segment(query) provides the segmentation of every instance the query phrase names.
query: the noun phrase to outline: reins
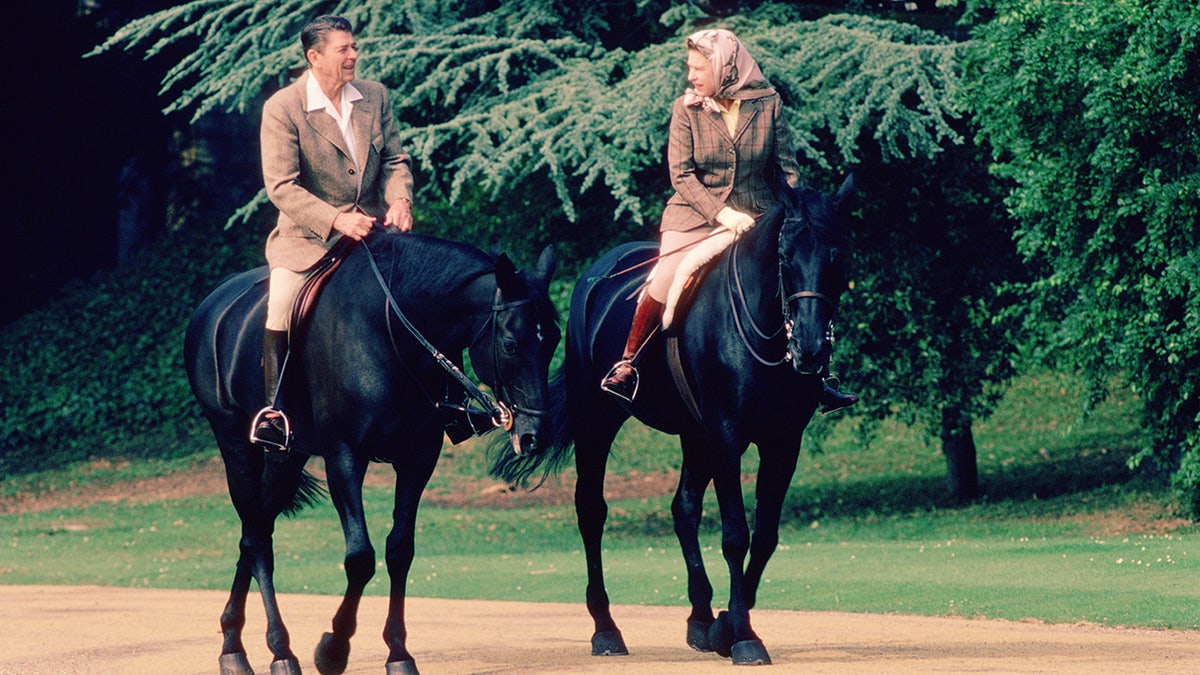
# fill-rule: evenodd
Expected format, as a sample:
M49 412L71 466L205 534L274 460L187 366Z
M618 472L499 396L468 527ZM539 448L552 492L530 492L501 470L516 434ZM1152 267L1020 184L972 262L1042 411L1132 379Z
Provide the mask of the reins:
M788 307L791 302L801 299L814 299L825 303L836 312L838 304L827 295L817 291L803 290L788 294L784 285L782 260L777 267L778 295L781 299L781 325L768 335L755 322L753 314L749 309L737 264L737 254L741 238L736 238L727 261L729 269L726 286L728 299L731 305L734 322L739 338L750 354L761 364L770 367L781 366L792 358L785 348L784 353L778 360L769 360L758 352L751 343L741 319L739 308L746 308L748 322L756 335L764 341L770 341L784 331L787 339L791 338L795 323L789 318ZM832 320L826 330L831 343L834 339ZM782 226L779 239L782 243Z
M467 396L488 411L493 426L511 430L513 423L512 413L504 403L485 391L461 371L454 362L443 354L419 332L402 311L383 276L367 241L362 240L370 266L392 312L406 329L435 360L462 388ZM521 300L501 305L494 302L491 315L484 326L489 322L494 324L495 315L498 311L526 303L529 300ZM523 413L534 414L523 408L517 408ZM475 339L482 335L482 327ZM495 368L498 372L498 361ZM539 411L535 414L546 414Z
M609 274L586 278L588 282L593 282L604 279L611 279L619 277L637 270L648 265L656 264L660 260L680 253L687 249L697 246L703 242L719 233L719 230L715 230L703 238L696 241L685 244L675 249L652 257L648 259L625 268Z

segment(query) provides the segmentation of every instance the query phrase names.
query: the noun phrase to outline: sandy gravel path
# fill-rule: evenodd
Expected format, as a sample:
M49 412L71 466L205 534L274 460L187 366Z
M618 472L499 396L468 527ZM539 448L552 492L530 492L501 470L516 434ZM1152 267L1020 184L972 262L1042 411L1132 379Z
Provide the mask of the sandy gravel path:
M754 613L755 625L776 662L767 673L1200 673L1200 633L1184 631L1130 630L949 618L761 610ZM220 643L217 620L226 597L224 592L127 589L88 587L0 586L0 675L141 674L216 674ZM590 622L582 605L412 599L409 603L410 646L424 675L548 673L618 673L625 675L728 673L732 665L714 656L692 652L683 645L685 608L619 606L614 609L632 653L629 657L592 657L589 652ZM305 673L317 674L310 654L335 609L337 597L283 594L280 602ZM379 636L386 607L384 597L365 597L347 673L382 673L386 652ZM246 634L251 663L258 673L269 673L261 606L254 595Z

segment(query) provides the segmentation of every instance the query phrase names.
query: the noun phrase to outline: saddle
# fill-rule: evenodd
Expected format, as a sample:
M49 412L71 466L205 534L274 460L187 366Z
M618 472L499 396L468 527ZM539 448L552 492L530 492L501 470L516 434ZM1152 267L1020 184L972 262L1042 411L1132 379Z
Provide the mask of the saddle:
M289 333L289 347L301 344L304 333L307 329L309 316L322 290L342 262L359 242L348 237L341 237L321 259L310 268L310 272L299 290L293 303Z

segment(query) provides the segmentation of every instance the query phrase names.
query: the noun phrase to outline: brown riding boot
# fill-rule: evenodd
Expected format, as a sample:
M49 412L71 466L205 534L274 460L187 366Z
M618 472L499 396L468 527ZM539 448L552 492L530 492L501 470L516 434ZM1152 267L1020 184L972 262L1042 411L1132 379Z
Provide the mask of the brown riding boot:
M283 412L274 407L280 379L281 369L288 352L288 336L287 331L264 330L263 366L266 405L253 419L250 441L266 448L269 456L284 456L291 442L291 425Z
M645 294L638 302L622 357L610 370L601 383L601 390L628 402L632 402L638 387L638 374L633 360L654 330L660 325L664 304Z

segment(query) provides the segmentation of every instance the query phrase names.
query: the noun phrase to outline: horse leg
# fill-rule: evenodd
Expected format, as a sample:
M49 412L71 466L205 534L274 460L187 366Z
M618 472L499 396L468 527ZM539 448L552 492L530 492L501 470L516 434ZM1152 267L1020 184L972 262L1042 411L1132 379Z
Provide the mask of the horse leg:
M610 611L610 602L604 583L601 542L609 508L604 496L604 480L611 442L615 439L616 429L601 431L590 429L576 433L576 458L577 479L574 498L578 525L585 553L587 574L586 603L594 622L592 641L592 655L628 655L628 649Z
M689 616L686 640L688 645L698 651L709 652L713 650L708 638L708 632L714 620L712 608L713 589L704 566L698 534L703 508L703 497L711 478L705 444L702 437L691 434L683 434L680 439L684 458L679 483L672 504L672 511L675 533L680 545L687 572L688 595L692 608Z
M433 472L440 452L441 442L440 437L429 444L429 449L415 452L402 463L395 463L396 477L393 525L386 542L385 559L390 581L389 607L382 638L390 649L385 671L390 675L417 675L418 671L414 658L406 648L407 632L405 617L405 606L407 578L415 555L415 526L420 497Z
M710 630L710 640L715 651L722 656L732 656L734 665L770 664L770 658L764 646L751 627L745 589L744 565L750 542L750 535L740 483L740 453L729 450L721 463L714 471L714 486L719 505L722 524L722 550L729 571L730 587L728 610L720 614ZM737 447L727 442L725 448Z
M273 655L272 673L276 675L298 674L300 670L298 661L290 646L290 638L279 611L273 579L274 565L272 537L276 518L291 501L306 459L300 456L289 457L287 461L266 466L261 449L245 443L241 438L242 429L237 430L237 440L233 440L233 434L223 436L222 452L231 499L242 523L242 534L239 544L239 557L229 600L221 616L221 624L224 641L220 661L222 675L250 675L252 671L246 658L241 636L245 621L245 607L251 576L258 582L267 621L267 644Z
M761 460L756 482L756 506L754 532L750 547L749 560L746 570L745 589L747 608L754 609L757 591L768 562L778 546L782 507L795 469L799 453L799 443L782 445L777 448L758 446Z
M368 462L357 457L343 445L340 450L326 460L326 467L328 488L342 525L346 549L344 560L347 588L332 621L332 631L324 633L315 650L314 659L318 671L324 675L338 675L346 670L350 650L350 640L357 630L357 613L363 591L374 573L375 557L366 526L362 498L362 486Z

